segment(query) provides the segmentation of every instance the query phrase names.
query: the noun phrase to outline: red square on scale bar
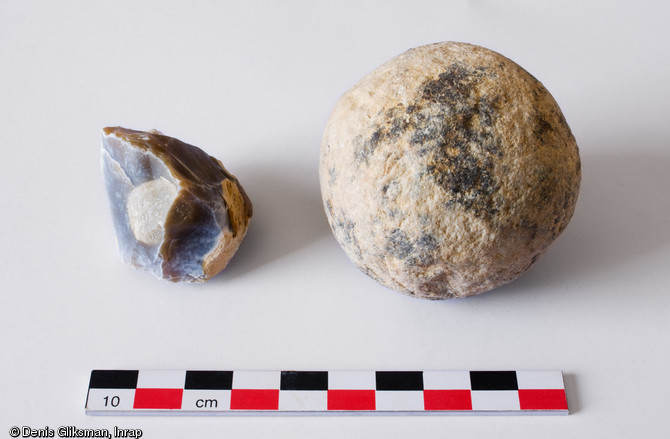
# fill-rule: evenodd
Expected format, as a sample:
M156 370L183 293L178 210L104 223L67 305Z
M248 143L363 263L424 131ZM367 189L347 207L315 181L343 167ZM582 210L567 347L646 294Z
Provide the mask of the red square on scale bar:
M424 390L424 410L472 410L471 390L458 389L456 390Z
M375 410L376 406L375 399L375 390L350 390L328 389L327 408L329 410Z
M139 388L135 390L133 409L181 409L183 389L170 389L148 388Z
M231 389L231 410L278 410L279 402L279 389Z
M519 394L520 410L568 410L566 395L564 389L518 389Z

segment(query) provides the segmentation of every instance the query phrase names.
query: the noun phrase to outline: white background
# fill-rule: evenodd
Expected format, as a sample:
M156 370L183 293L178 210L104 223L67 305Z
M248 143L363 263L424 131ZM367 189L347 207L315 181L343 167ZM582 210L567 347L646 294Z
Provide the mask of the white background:
M668 437L670 261L670 153L668 132L670 59L669 3L662 1L304 1L264 2L164 1L3 1L0 5L0 347L0 437L7 437L11 425L143 428L145 438L210 437L444 437L475 438L487 436L561 438ZM338 97L376 66L411 47L443 40L474 42L509 56L543 82L560 104L580 146L583 165L582 189L573 222L541 261L516 282L475 298L438 302L418 300L385 289L355 269L333 238L321 206L317 169L321 132ZM136 417L110 418L85 416L83 407L91 368L261 369L561 369L565 372L571 416L563 417ZM205 149L240 179L254 203L255 215L245 242L225 272L204 285L172 285L124 266L118 257L99 162L100 128L110 125L159 130Z

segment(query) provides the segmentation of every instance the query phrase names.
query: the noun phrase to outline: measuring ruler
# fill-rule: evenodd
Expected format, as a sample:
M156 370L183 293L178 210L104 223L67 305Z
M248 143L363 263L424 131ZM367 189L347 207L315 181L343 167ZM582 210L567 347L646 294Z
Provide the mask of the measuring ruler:
M168 370L92 370L90 378L85 413L95 415L109 415L150 414L154 415L293 414L514 414L569 414L562 371L294 371Z

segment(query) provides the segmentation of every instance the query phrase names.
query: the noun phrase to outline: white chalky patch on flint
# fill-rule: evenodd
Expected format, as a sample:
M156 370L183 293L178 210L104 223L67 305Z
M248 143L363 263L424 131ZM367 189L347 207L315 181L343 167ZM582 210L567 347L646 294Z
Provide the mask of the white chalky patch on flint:
M137 239L142 242L151 245L157 245L162 241L163 237L165 220L172 204L178 193L176 185L161 176L160 178L143 183L132 190L128 197L127 207L129 219L132 231Z

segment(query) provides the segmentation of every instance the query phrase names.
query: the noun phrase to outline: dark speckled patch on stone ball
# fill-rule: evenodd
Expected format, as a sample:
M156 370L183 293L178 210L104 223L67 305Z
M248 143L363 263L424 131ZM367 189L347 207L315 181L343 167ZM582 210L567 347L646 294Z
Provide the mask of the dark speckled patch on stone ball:
M483 67L475 69L460 63L453 63L434 80L427 81L423 87L422 94L422 100L444 105L451 105L468 97L471 93L473 84L479 81L484 75L487 69Z
M355 234L355 223L347 217L347 215L340 209L337 213L333 208L331 200L326 200L325 205L328 211L328 216L331 223L331 227L338 236L339 240L343 246L350 250L359 260L361 257L361 249L357 238Z
M419 155L427 156L425 171L432 178L450 195L450 204L459 204L467 209L471 209L478 216L484 213L490 216L496 215L497 211L492 195L496 190L497 182L494 176L494 159L502 154L502 149L493 133L493 125L499 109L497 97L478 96L477 90L478 84L485 75L486 69L475 69L455 62L436 79L430 80L421 86L420 101L415 104L416 109L412 116L415 122L414 131L410 138L410 142Z
M499 99L477 96L476 91L478 84L485 75L486 69L476 69L455 62L436 78L422 83L418 102L406 107L400 105L380 112L382 122L375 124L371 130L372 134L366 140L358 139L357 157L359 165L366 164L381 142L396 142L403 133L409 131L409 144L413 153L425 158L423 174L435 180L450 196L449 205L458 204L473 211L478 216L482 214L495 215L498 210L492 198L497 186L494 176L493 161L502 154L502 148L493 133L493 125L499 109Z
M371 129L371 135L365 139L359 136L354 141L356 160L357 165L369 165L369 159L375 152L380 144L387 142L395 142L406 131L409 126L409 122L405 120L404 114L405 110L404 106L398 104L398 106L385 110L380 111L375 120L382 121L374 124Z
M411 257L407 261L410 266L420 266L425 267L433 265L436 261L435 260L434 252L438 247L439 242L435 236L430 234L424 234L414 241L414 248L415 250Z
M438 240L432 235L428 234L424 234L417 238L411 240L406 232L400 229L395 229L389 234L386 244L386 252L392 255L396 258L404 261L405 265L410 267L415 266L429 266L435 263L434 252L438 247Z
M410 255L413 250L413 246L409 239L408 235L404 231L399 229L394 229L390 234L387 240L386 251L398 259L406 259Z

